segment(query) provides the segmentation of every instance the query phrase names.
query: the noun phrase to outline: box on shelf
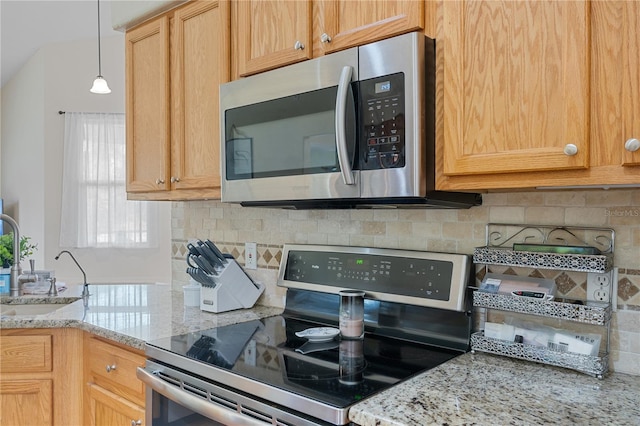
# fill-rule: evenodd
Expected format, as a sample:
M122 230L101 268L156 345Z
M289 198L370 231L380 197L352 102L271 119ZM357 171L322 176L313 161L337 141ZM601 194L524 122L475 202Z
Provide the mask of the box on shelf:
M554 281L549 279L530 277L524 277L512 275L487 273L478 290L486 292L513 295L515 296L528 297L545 300L553 300L556 293L556 285Z

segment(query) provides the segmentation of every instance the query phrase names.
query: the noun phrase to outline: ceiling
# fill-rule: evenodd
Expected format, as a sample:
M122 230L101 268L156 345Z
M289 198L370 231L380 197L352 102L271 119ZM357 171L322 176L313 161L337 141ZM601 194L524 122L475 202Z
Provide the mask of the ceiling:
M1 87L12 78L41 47L48 44L86 39L95 39L97 35L97 0L38 1L26 0L0 0L0 69ZM106 37L123 34L112 29L111 22L111 0L100 0L101 37Z

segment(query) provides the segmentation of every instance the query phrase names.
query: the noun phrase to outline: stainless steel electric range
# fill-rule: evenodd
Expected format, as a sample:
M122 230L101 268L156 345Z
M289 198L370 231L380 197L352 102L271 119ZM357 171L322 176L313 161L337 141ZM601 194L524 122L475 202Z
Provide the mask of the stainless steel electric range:
M167 425L223 424L228 425L349 425L348 411L353 404L466 352L470 346L471 318L467 296L472 262L467 255L370 248L304 245L285 245L279 272L278 285L287 287L286 306L281 315L160 339L147 344L146 353L149 359L145 368L138 369L138 377L147 384L147 424ZM365 290L365 337L361 341L336 338L313 341L297 336L297 332L316 327L338 327L339 291L345 289Z

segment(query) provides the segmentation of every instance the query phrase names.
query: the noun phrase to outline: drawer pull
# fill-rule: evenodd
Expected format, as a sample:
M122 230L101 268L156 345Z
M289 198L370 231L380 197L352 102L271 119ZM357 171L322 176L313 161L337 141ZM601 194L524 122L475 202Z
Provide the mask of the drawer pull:
M323 33L320 37L322 43L328 43L332 41L331 37L326 33Z
M176 183L180 182L180 179L177 177L171 177L170 181L172 182L170 183Z
M142 424L142 420L131 420L131 426L141 426Z
M298 41L296 41L294 45L294 49L297 50L303 50L305 46L304 45L302 42Z
M107 365L106 368L106 372L109 373L114 370L116 370L116 365L114 364L112 365Z
M156 182L157 185L163 184L165 183L164 179L157 179Z

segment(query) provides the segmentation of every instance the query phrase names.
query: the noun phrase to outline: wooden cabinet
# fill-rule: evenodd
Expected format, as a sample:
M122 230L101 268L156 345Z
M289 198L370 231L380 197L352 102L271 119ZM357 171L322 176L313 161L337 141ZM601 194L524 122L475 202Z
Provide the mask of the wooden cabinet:
M82 424L82 370L77 361L82 359L82 332L75 329L2 329L0 336L0 424L16 426L21 425L63 425Z
M336 51L424 28L424 0L368 0L364 1L336 0L273 1L269 2L258 0L244 0L235 2L232 16L234 43L237 47L237 54L233 54L236 62L234 76L245 76L294 63Z
M129 199L165 200L220 198L219 120L219 84L229 80L229 5L227 1L194 1L126 32L127 185Z
M136 367L144 366L145 360L143 353L102 339L92 335L87 334L84 341L85 349L85 358L84 363L86 390L85 397L87 402L85 410L85 424L96 425L119 424L144 424L145 390L143 383L136 378Z
M611 1L535 2L489 1L437 1L439 18L436 31L438 60L437 187L443 190L501 189L585 185L639 184L640 178L640 151L632 153L624 149L627 139L639 138L640 116L640 70L637 52L640 38L638 24L640 13L637 2Z
M621 184L626 182L624 174L632 174L631 183L640 183L640 169L632 167L640 165L640 148L633 151L624 148L629 139L640 139L640 1L594 1L591 6L592 38L591 110L592 124L591 135L593 147L591 162L592 167L602 169L605 177L610 175L610 180L619 179ZM610 171L605 170L610 166L615 168Z

